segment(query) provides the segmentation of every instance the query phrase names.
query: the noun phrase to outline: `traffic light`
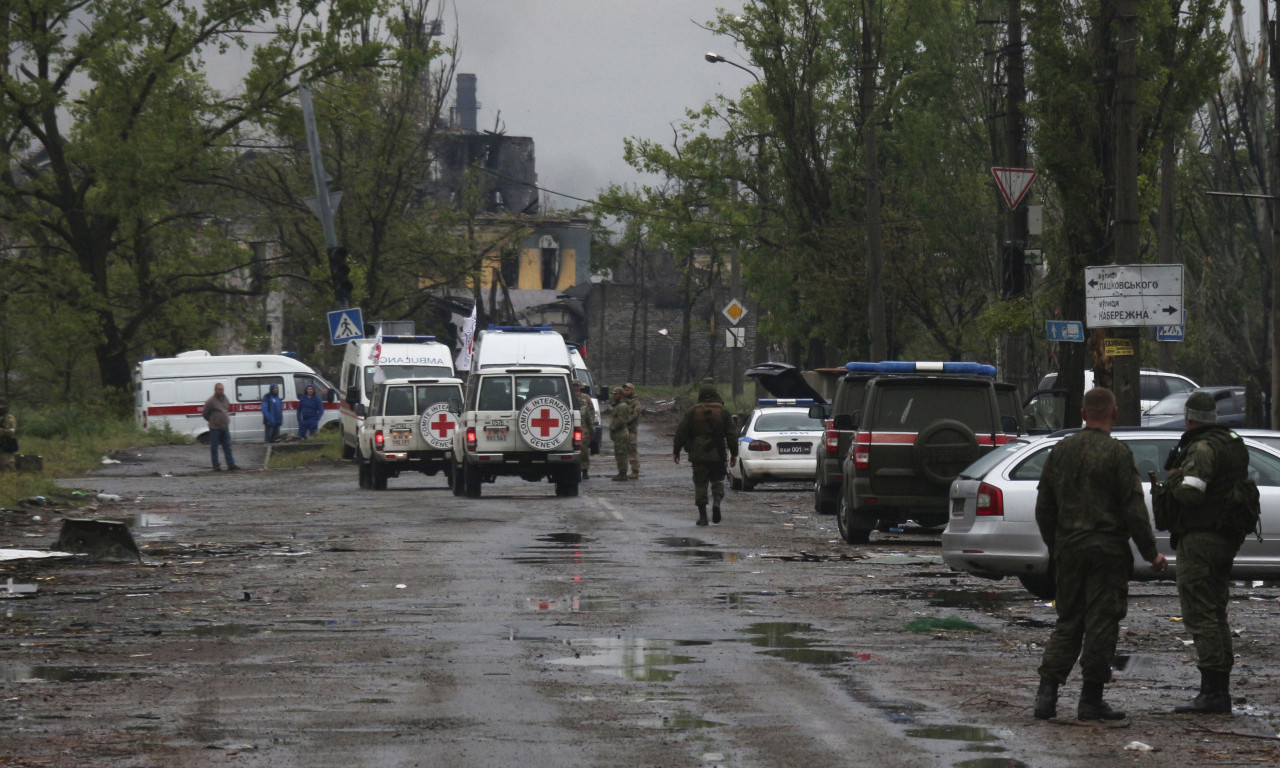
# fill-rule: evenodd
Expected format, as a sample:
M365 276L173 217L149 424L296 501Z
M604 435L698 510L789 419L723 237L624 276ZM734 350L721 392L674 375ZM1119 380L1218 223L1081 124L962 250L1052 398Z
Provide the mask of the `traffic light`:
M339 303L345 306L350 304L352 297L353 285L350 279L350 266L348 262L348 254L345 248L341 246L336 246L329 249L328 254L330 271L335 293L335 297Z

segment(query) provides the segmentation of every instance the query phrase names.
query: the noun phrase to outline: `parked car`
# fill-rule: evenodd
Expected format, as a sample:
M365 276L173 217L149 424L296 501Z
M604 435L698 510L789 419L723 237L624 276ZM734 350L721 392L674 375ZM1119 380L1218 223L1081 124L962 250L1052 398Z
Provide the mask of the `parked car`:
M1197 388L1194 392L1206 392L1213 396L1219 424L1232 427L1243 426L1245 422L1245 388L1236 386L1209 386ZM1186 403L1192 392L1177 392L1167 396L1142 415L1142 426L1154 428L1185 429L1185 420L1184 416Z
M1061 432L1052 435L1017 439L993 450L962 471L950 488L950 518L942 536L942 559L953 569L992 579L1015 577L1030 591L1040 597L1052 597L1054 584L1047 551L1035 522L1034 511L1041 471L1052 447L1069 433ZM1274 579L1280 576L1280 449L1259 440L1259 436L1280 444L1280 433L1259 434L1258 430L1241 431L1250 453L1250 475L1259 486L1262 502L1262 541L1248 536L1236 558L1232 576L1244 579ZM1131 448L1150 510L1148 472L1154 472L1161 482L1168 476L1164 464L1183 433L1178 430L1115 430L1112 434ZM1169 545L1168 532L1156 532L1158 549L1169 559L1169 571L1157 575L1134 549L1135 578L1170 578L1176 573L1176 555Z
M760 399L757 407L748 416L740 432L738 462L729 471L731 488L735 490L752 491L759 482L778 481L813 481L815 467L813 457L822 443L823 421L809 414L813 401L809 399Z
M959 472L994 447L1020 435L1021 429L1015 401L1003 397L995 381L995 366L964 362L931 363L910 362L848 363L850 373L875 373L865 384L860 406L853 413L834 415L834 428L853 430L849 452L843 456L843 475L836 520L842 537L850 544L866 544L873 529L883 529L911 520L925 527L945 525L948 519L948 488Z
M1180 374L1149 368L1144 368L1140 370L1139 393L1141 404L1141 411L1145 412L1170 394L1181 392L1189 392L1199 387L1194 381ZM1064 386L1057 383L1057 372L1050 372L1042 378L1037 388L1038 390L1060 389ZM1084 392L1094 387L1092 369L1085 369L1084 374Z

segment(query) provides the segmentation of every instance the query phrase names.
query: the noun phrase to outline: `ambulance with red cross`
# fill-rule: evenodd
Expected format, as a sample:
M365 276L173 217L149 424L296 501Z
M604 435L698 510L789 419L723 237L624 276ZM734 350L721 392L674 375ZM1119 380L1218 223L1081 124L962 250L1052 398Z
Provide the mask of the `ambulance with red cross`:
M441 473L450 478L452 471L451 448L463 402L462 381L450 378L404 378L390 379L374 385L369 405L359 428L357 446L358 484L363 489L386 490L388 478L399 477L403 471L416 471L431 476Z
M452 446L454 494L479 498L483 484L496 482L498 476L516 476L528 481L554 483L557 496L578 496L583 428L570 385L573 378L573 364L562 336L548 327L493 327L477 334L470 373L464 391L464 405Z

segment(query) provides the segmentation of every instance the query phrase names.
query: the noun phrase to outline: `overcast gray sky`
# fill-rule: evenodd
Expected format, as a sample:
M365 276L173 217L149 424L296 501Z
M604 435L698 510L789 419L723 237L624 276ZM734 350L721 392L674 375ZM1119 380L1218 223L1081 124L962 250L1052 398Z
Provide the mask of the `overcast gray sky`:
M712 50L741 62L726 39L718 38L699 26L713 19L718 6L735 12L743 6L739 0L453 0L445 12L445 41L458 34L458 72L477 75L478 129L493 129L496 119L508 135L533 137L540 187L590 200L609 183L629 184L654 183L654 179L640 175L622 160L624 137L642 137L670 145L673 123L683 120L685 108L698 108L717 93L735 94L752 81L748 74L727 64L709 64L702 56ZM577 201L552 196L550 203L557 207L575 207Z

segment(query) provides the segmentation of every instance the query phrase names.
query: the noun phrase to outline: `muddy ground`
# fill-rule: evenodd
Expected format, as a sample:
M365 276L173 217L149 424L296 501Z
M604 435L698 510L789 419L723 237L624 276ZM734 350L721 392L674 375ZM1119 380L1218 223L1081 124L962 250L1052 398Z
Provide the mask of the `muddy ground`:
M1196 672L1171 583L1134 583L1109 701L1131 715L1116 726L1075 722L1076 685L1067 686L1056 721L1036 722L1031 715L1036 663L1053 621L1052 606L1027 594L1017 582L988 582L952 572L940 561L937 532L876 533L870 546L852 548L838 541L834 519L813 515L807 489L783 483L729 496L724 526L694 528L687 467L670 463L670 423L652 420L641 431L644 470L639 481L614 484L603 456L576 499L556 499L550 486L502 478L477 500L453 497L441 477L396 477L385 492L358 490L353 465L323 461L300 469L264 470L262 446L236 446L244 473L211 473L202 446L170 446L125 452L93 475L63 483L94 495L92 503L73 512L64 498L0 512L0 548L48 549L66 516L125 520L141 550L141 562L79 559L0 561L0 581L37 588L0 600L4 634L0 665L0 762L4 766L704 766L1181 766L1269 764L1279 761L1280 585L1239 583L1233 590L1232 625L1238 632L1234 715L1197 718L1167 714L1193 694Z

